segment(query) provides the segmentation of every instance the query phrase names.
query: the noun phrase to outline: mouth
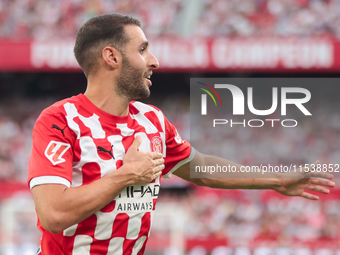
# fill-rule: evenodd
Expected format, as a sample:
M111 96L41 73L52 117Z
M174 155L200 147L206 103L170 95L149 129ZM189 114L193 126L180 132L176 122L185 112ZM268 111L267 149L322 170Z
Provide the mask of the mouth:
M145 76L145 80L146 78L150 86L151 86L152 83L150 79L152 75L152 72L148 74Z
M145 74L145 78L150 79L153 73L152 72L149 72L149 74L148 72L146 76Z

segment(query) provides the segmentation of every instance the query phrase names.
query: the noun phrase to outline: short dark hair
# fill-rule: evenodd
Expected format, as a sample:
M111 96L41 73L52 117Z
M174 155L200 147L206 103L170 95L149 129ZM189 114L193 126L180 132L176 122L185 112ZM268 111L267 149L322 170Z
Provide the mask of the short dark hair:
M98 60L100 57L103 49L107 46L111 46L124 53L125 44L131 39L125 34L124 26L129 25L135 25L141 27L140 21L130 16L114 13L112 14L105 14L90 19L78 30L74 50L75 57L87 77L90 72L96 72L98 67Z

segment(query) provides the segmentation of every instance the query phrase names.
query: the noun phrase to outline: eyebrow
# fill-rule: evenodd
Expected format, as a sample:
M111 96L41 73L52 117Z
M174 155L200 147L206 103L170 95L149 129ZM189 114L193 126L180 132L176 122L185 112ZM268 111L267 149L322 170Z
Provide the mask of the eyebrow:
M143 46L148 47L149 45L149 43L150 42L146 41L144 42L139 46L142 47Z

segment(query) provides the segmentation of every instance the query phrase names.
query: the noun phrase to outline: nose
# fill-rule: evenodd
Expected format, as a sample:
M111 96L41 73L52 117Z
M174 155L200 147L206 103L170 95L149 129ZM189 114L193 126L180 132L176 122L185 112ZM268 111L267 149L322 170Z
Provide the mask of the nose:
M148 66L154 69L160 68L159 67L159 63L156 57L150 52L148 53L150 54L148 64L149 62Z

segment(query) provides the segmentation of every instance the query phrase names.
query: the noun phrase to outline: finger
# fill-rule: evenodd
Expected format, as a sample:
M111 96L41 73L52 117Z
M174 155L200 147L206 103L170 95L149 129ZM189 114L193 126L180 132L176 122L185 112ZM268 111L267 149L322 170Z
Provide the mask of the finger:
M162 172L160 171L156 173L152 176L152 180L156 179L161 176Z
M332 189L335 185L335 183L334 182L322 179L318 179L314 178L310 180L310 183L322 186L331 187Z
M153 168L155 174L156 173L161 172L165 167L165 165L163 164L158 166L157 166Z
M159 159L163 157L164 156L160 153L156 152L152 152L151 155L152 159Z
M301 197L311 200L317 200L320 198L318 196L305 192L304 191L301 195Z
M306 189L306 190L313 191L325 194L327 194L331 191L330 190L321 186L316 185L313 184L309 185Z
M162 158L160 159L158 159L154 160L155 166L162 165L164 163L164 159Z
M142 142L142 140L140 136L137 136L134 140L129 149L132 149L136 151L138 150L138 148Z
M311 177L314 177L328 179L332 179L335 177L332 174L323 172L311 172L309 173Z
M306 165L308 164L306 164L303 168L303 169L305 172L309 172L310 170L315 168L316 165L320 164L320 161L318 160L316 160L315 163L311 164Z

